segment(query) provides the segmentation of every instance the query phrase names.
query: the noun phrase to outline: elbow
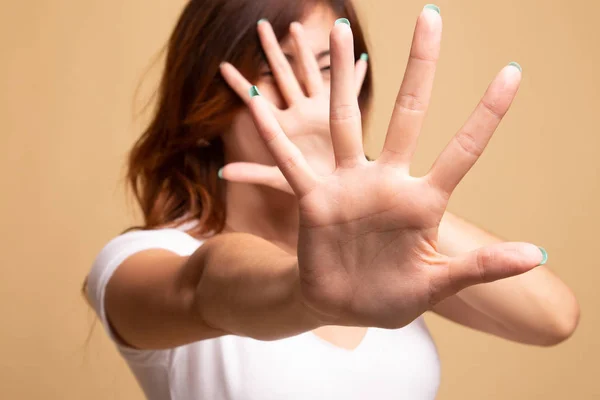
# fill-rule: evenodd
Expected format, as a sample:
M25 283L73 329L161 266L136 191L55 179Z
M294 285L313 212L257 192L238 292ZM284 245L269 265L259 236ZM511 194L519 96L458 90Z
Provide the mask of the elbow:
M580 308L574 297L573 297L570 305L556 315L550 329L549 328L545 339L541 345L546 347L555 346L569 339L574 333L579 323L580 317Z

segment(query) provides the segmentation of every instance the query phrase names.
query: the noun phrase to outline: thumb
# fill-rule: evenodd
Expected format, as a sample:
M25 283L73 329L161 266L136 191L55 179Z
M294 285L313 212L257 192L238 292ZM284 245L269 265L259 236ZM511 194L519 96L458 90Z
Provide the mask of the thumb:
M434 270L432 278L432 288L436 288L432 295L439 301L464 289L473 285L490 282L522 274L529 271L538 266L545 264L547 260L547 254L545 250L532 244L526 243L500 243L489 246L449 259L447 267Z
M268 166L255 163L239 162L235 162L227 165L219 171L219 177L225 180L233 182L253 184L263 185L292 194L293 192L281 171L275 166Z

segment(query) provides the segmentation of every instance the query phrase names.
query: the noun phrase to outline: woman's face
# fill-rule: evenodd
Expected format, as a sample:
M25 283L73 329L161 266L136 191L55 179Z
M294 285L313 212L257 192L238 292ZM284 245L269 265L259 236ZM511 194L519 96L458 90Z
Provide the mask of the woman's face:
M274 162L267 149L257 133L249 111L245 108L236 115L229 131L223 137L225 148L226 163L241 161L258 163L268 165L274 165ZM329 68L330 64L329 47L329 37L330 31L338 17L331 9L325 6L316 6L301 22L304 28L306 38L320 68L326 90L329 90L330 80ZM286 106L280 94L278 86L267 65L261 67L261 74L259 80L255 83L264 97L281 109L285 108ZM295 55L295 47L292 39L288 37L280 43L281 49L286 56L296 76L300 76L300 66Z

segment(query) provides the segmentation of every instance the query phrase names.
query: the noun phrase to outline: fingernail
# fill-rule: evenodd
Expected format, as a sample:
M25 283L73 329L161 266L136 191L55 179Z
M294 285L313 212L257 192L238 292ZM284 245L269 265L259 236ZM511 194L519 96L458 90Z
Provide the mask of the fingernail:
M360 57L361 60L367 62L369 58L368 54L366 53L362 53Z
M261 95L259 89L258 90L257 86L252 86L249 90L250 97L252 98L256 96L260 96Z
M543 256L543 258L540 264L538 265L545 265L547 263L548 259L548 254L546 250L544 248L540 247L539 248Z
M349 20L345 18L340 18L335 21L335 25L341 24L345 24L349 26L351 25Z
M424 6L424 9L430 9L435 11L439 14L441 14L440 9L437 5L433 4L428 4Z
M223 179L223 173L224 167L223 167L219 169L218 172L218 177L221 179Z
M508 65L516 67L521 73L522 71L522 67L516 62L510 62Z
M264 22L265 22L269 21L265 18L261 18L257 23L257 25L259 25Z

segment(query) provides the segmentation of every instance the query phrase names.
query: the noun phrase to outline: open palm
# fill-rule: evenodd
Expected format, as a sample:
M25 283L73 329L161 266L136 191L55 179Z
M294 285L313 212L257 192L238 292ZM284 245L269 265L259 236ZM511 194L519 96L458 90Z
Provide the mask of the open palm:
M282 99L282 109L272 103L271 109L281 127L294 144L301 149L314 170L320 173L330 173L334 169L333 152L329 130L329 115L330 93L317 60L311 49L302 24L294 21L290 26L290 36L293 40L299 72L297 77L288 59L281 48L271 24L265 19L258 24L257 31L264 52L268 61L270 73L277 83ZM232 162L223 168L222 174L225 179L232 181L261 184L290 193L293 191L277 167L245 162ZM252 85L234 66L224 62L221 66L222 77L247 105L251 101L248 92ZM354 64L354 85L357 95L361 92L368 68L367 62L362 57Z
M441 37L441 17L433 10L425 9L419 18L409 62L392 117L382 153L375 162L365 159L362 141L361 118L354 85L354 60L352 31L347 23L338 20L331 34L332 77L331 82L330 125L336 168L332 173L324 176L314 172L299 149L290 141L279 125L268 103L252 88L253 97L249 105L258 130L299 201L300 223L298 258L303 302L329 324L397 328L407 324L441 300L471 285L487 282L523 273L541 264L542 254L536 246L525 243L503 243L453 258L437 253L438 227L452 192L480 156L516 94L521 76L520 70L514 66L506 66L493 81L476 110L438 158L426 176L418 178L409 175L409 166L430 98Z

